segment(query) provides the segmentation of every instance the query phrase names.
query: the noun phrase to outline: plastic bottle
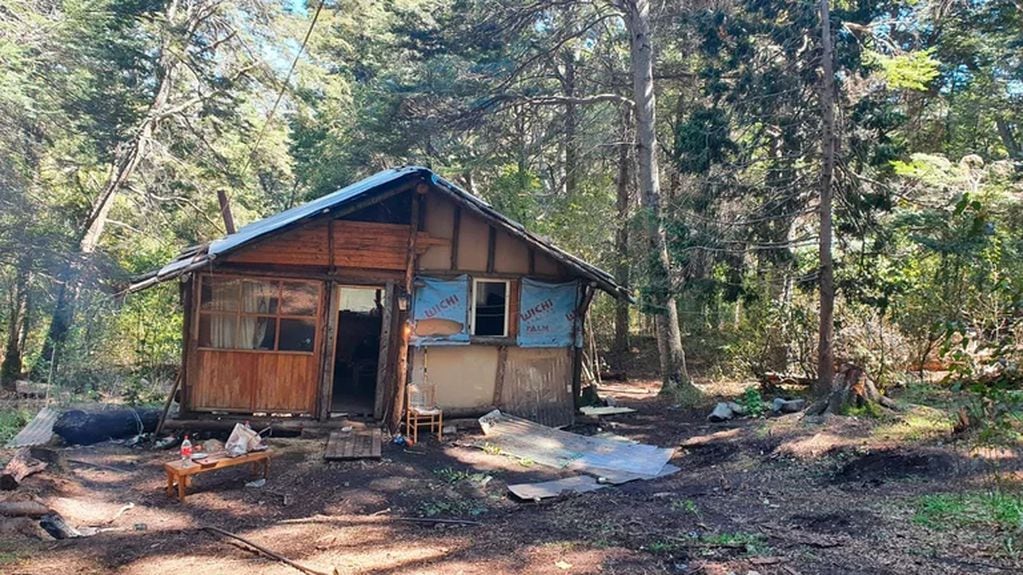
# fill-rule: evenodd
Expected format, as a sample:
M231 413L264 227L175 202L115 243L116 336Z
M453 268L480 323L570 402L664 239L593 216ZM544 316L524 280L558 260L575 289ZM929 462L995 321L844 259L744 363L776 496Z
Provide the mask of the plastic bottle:
M180 448L181 458L184 461L188 461L191 459L193 451L191 442L188 435L186 434Z

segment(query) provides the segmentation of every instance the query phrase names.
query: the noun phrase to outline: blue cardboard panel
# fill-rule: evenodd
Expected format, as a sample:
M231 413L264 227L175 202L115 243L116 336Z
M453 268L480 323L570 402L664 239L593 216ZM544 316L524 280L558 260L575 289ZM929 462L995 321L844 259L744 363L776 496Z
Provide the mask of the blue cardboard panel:
M576 316L578 304L578 283L574 282L556 284L543 282L526 278L521 281L520 305L517 342L520 347L569 347L576 343Z
M414 327L411 336L411 343L416 346L431 345L464 345L469 343L469 276L463 275L452 279L417 277L413 285L413 300L412 315Z

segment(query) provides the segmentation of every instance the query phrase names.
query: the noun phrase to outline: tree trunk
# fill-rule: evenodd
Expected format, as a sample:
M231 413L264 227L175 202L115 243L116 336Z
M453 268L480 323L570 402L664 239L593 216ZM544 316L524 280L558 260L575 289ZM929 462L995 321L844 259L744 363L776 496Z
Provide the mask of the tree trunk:
M561 52L560 57L563 63L563 67L560 77L562 91L566 98L565 102L564 129L564 189L566 198L573 198L577 195L579 188L579 173L580 169L578 155L578 106L575 100L577 93L577 84L576 77L578 54L578 49L575 41L570 41ZM568 3L565 8L565 28L574 33L576 8L574 4Z
M823 130L822 149L823 154L820 199L819 279L820 301L818 356L818 380L814 390L815 396L822 397L832 392L834 363L834 303L835 293L832 251L832 217L833 173L835 158L834 117L834 79L832 55L832 43L828 0L820 0L822 47L822 65L823 69L821 91L822 123Z
M37 362L36 371L46 369L51 373L56 369L60 351L66 341L73 320L78 290L83 274L88 268L105 229L109 213L120 190L132 176L147 152L149 145L168 104L172 88L173 74L177 61L170 49L173 28L177 15L178 1L174 0L168 3L164 16L165 20L156 70L157 88L146 115L128 139L117 146L104 186L94 200L88 217L82 226L77 254L72 254L60 275L60 282L50 324L40 357L45 361Z
M893 410L899 409L894 401L881 394L872 380L861 367L846 363L834 377L834 390L826 396L818 400L807 408L806 413L812 415L827 413L839 415L848 415L860 412L868 414L875 414L881 407Z
M28 324L30 283L32 259L27 255L19 259L17 270L11 292L11 299L9 313L9 320L3 361L0 365L0 384L4 390L12 391L16 390L16 381L20 376L23 370L24 345Z
M629 125L631 121L631 115L627 109L623 109L622 128L622 141L619 147L618 172L616 183L616 204L617 226L615 238L615 277L619 285L626 286L630 284L631 266L629 253L630 187L632 175L630 168L632 161L629 144ZM619 297L615 302L615 320L614 353L620 360L629 351L629 302Z
M1023 151L1020 147L1010 126L1003 118L996 118L996 124L997 130L1011 160L1023 160Z
M671 263L661 212L659 175L658 171L652 40L649 23L649 0L629 0L622 3L626 16L626 25L629 32L636 120L638 169L640 197L645 214L649 254L650 303L654 308L662 381L662 393L675 393L683 403L696 403L702 394L690 381L686 372L678 315L671 283Z

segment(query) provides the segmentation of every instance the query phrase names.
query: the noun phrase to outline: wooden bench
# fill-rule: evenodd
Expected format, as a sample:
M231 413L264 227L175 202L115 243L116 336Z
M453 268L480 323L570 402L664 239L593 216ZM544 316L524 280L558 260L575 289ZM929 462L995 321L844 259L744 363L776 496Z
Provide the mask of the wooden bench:
M269 449L265 451L254 452L241 456L232 458L223 452L212 455L206 459L199 461L190 461L178 460L164 464L167 480L166 493L173 497L176 484L179 501L184 502L186 494L186 489L191 483L192 476L211 471L244 464L252 464L254 474L262 473L264 479L268 477L269 465L272 453Z

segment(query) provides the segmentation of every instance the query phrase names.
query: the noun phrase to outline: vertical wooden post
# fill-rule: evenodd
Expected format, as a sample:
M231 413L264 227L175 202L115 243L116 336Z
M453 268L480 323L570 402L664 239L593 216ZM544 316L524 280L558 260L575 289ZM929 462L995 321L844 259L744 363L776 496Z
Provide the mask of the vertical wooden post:
M456 205L454 209L452 237L451 242L451 256L450 269L453 271L459 269L458 259L461 213L461 207Z
M386 399L391 396L385 395L391 381L390 376L392 363L391 359L393 346L392 341L394 330L394 321L396 316L394 312L396 304L395 298L396 290L394 281L388 281L385 288L381 324L381 329L376 390L374 405L374 419L383 419Z
M495 378L495 386L493 400L494 408L501 408L502 404L503 389L505 381L505 375L507 367L508 346L502 345L498 347L498 353L497 368Z
M323 328L321 355L321 375L318 402L317 416L321 421L329 419L331 407L337 330L339 298L337 296L337 287L333 281L328 280L325 284L325 301L321 303L323 310L321 320Z
M496 243L497 231L494 226L489 226L488 245L486 272L491 273L495 272L496 260Z
M573 412L576 404L581 395L581 383L582 361L583 357L582 348L576 345L575 338L576 333L580 333L583 325L583 320L588 310L589 305L595 292L595 288L591 285L586 285L581 287L582 291L582 296L577 311L574 324L572 348L573 352L572 392Z
M179 417L184 419L191 408L191 397L195 361L197 352L197 331L201 276L197 274L191 274L182 285L182 300L184 316L183 329L183 351L181 380L179 390L181 394Z
M396 374L391 413L389 415L389 426L392 432L398 431L405 407L405 399L408 374L408 354L412 327L410 310L406 308L405 319L401 326ZM406 257L406 265L403 290L402 296L406 298L408 308L411 308L414 275L417 257L416 252L419 223L419 215L421 199L429 189L428 185L424 182L416 185L411 202L410 229Z
M234 234L236 230L230 205L228 196L223 189L218 189L217 194L220 210L227 234Z

